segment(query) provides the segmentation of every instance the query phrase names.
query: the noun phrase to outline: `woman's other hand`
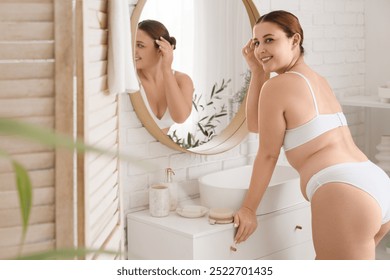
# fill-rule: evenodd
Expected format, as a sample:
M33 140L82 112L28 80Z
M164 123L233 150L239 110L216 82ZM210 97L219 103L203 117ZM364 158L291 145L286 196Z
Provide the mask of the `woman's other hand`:
M173 60L173 54L174 46L170 44L167 40L162 37L161 36L159 40L156 40L156 42L159 46L159 48L162 58L162 67L167 69L171 70L171 68Z
M254 211L246 207L241 207L237 212L234 217L234 226L238 228L234 239L235 243L239 244L240 243L247 240L252 233L256 230L257 226L257 219L256 215Z

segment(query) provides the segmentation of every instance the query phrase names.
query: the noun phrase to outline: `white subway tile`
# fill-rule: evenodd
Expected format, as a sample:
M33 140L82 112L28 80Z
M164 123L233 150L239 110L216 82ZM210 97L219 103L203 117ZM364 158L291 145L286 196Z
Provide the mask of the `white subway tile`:
M149 143L149 155L154 157L167 156L171 155L171 154L176 152L176 151L164 145L157 141L154 141Z
M313 65L322 65L324 62L324 55L320 53L308 52L305 57L307 63L312 66Z
M357 17L357 24L360 25L364 25L365 23L365 18L364 14L358 14Z
M314 41L313 42L313 51L331 51L335 50L336 45L335 41L330 40L326 39L319 39Z
M182 182L179 183L178 188L178 193L179 201L182 201L197 197L199 196L199 186L197 178L192 180L189 180Z
M325 13L321 10L316 10L320 12L313 13L313 24L318 25L333 25L334 23L334 14L332 13Z
M357 23L357 15L353 13L343 13L341 14L336 14L335 17L335 24L340 25L356 25Z
M343 38L347 37L347 32L344 28L340 28L336 26L327 28L324 31L324 37L330 39L337 38L335 39L340 38L345 39Z
M287 1L283 0L272 0L271 3L271 9L274 10L286 10L294 13L294 12L299 10L299 0L291 0Z
M188 154L184 153L180 153L178 154L174 154L170 155L169 160L170 167L174 169L174 170L199 164L200 162L200 157L196 155Z
M188 168L188 179L197 179L201 176L214 172L222 170L222 163L220 162L212 162L214 163L209 163L191 167Z
M253 0L254 3L256 7L260 14L261 15L262 15L271 11L271 0Z
M327 64L335 64L344 63L346 60L346 53L344 52L339 51L335 52L331 52L323 54L324 63Z
M145 174L141 174L143 175L139 175L127 176L124 181L122 185L123 188L132 192L143 191L144 191L147 189L149 185L148 180L148 176Z
M364 26L356 25L357 26L353 26L349 28L348 27L347 34L350 39L351 38L364 39Z
M255 141L252 141L247 143L247 154L250 155L256 155L258 150L259 144L259 140Z
M350 1L346 1L345 4L345 11L348 12L360 13L364 13L364 9L365 5L364 0L354 0ZM375 1L373 1L373 4L375 4Z
M347 52L346 55L346 62L351 63L360 62L364 62L365 60L365 52L363 51L357 51L353 52Z
M325 1L324 2L324 11L327 12L334 12L332 13L339 12L344 12L345 10L345 1L335 0L327 0Z
M358 50L360 50L364 51L365 49L365 39L363 38L359 39L356 39L356 46Z
M136 115L137 114L133 111L123 111L119 122L119 126L122 128L140 128L142 127L142 123L141 122Z
M300 12L296 14L303 29L304 33L305 37L306 36L305 31L308 27L313 26L313 12L300 11Z
M148 148L148 144L144 143L145 144L128 144L126 143L125 145L121 145L120 147L120 151L124 154L127 154L137 158L143 158L148 157L149 153Z
M149 199L148 190L144 190L146 191L142 191L129 193L128 198L129 203L127 204L129 205L130 209L133 208L145 207L147 208L149 203Z
M323 0L300 0L300 9L301 11L305 11L314 12L321 11L324 9Z
M324 32L325 28L322 26L318 26L312 25L307 27L303 30L305 38L314 40L315 41L324 37ZM304 43L305 45L305 40Z
M128 175L130 176L135 175L139 175L152 172L163 169L168 166L168 158L166 157L158 157L160 158L144 159L137 162L132 162L128 164Z
M237 158L227 159L223 161L222 166L224 170L227 169L229 169L241 166L247 165L248 160L247 157L239 157Z
M140 144L142 143L156 141L149 133L144 127L140 127L142 128L128 128L127 131L127 144Z

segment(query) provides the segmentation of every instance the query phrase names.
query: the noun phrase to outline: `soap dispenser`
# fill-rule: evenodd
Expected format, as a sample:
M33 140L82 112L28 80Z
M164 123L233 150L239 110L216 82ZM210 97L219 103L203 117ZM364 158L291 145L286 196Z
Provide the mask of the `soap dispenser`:
M171 211L175 211L178 205L178 192L177 185L173 180L172 176L175 175L174 171L170 168L166 168L165 173L166 171L166 181L165 185L168 187L170 196L170 209Z

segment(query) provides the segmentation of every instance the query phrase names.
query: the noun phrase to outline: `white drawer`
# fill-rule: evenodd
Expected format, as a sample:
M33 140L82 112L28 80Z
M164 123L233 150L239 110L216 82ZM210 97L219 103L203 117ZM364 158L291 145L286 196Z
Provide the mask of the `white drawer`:
M262 216L258 218L258 228L248 240L240 244L236 247L238 251L232 252L230 249L233 240L234 232L234 228L228 231L220 232L200 238L195 242L194 255L194 259L257 259L304 242L312 239L311 230L311 218L310 207L307 206L302 208L287 212L282 211Z
M314 260L316 256L313 245L312 240L310 240L305 242L286 249L277 252L267 256L260 258L263 260Z

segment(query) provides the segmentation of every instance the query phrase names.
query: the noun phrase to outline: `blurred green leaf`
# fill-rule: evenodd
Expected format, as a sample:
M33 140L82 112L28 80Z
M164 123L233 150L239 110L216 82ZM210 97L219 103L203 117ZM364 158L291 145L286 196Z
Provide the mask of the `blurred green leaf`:
M2 150L0 150L0 156L10 161L14 170L19 201L21 211L22 227L22 235L21 242L23 245L27 232L29 219L31 211L32 203L32 185L27 170L20 164L17 161L13 160L9 154Z
M23 227L22 236L22 243L24 243L25 237L27 232L29 219L31 211L32 203L32 186L27 170L21 165L17 161L12 161L12 165L13 165L16 177L17 187L20 205L21 210L22 222L22 229Z
M73 248L69 249L62 249L54 250L38 253L27 255L17 258L17 260L69 260L77 258L84 258L86 255L91 254L99 254L118 255L119 252L104 250L97 250L81 248Z
M45 128L28 123L21 122L16 120L0 118L0 135L10 135L42 144L49 147L56 148L64 148L71 151L75 150L82 153L89 152L114 156L120 159L132 162L137 162L137 166L150 167L150 164L147 165L142 161L133 156L120 153L116 151L111 151L84 144L83 142ZM11 163L15 173L16 179L17 190L19 198L22 221L22 237L20 249L22 250L28 228L29 219L32 206L32 186L28 172L23 166L13 159L7 152L0 149L0 157L8 159ZM78 256L83 256L88 253L111 253L107 251L101 251L82 249L69 249L67 250L62 250L50 251L39 254L32 255L29 257L23 257L23 259L55 259L74 258ZM118 252L110 252L116 254Z

